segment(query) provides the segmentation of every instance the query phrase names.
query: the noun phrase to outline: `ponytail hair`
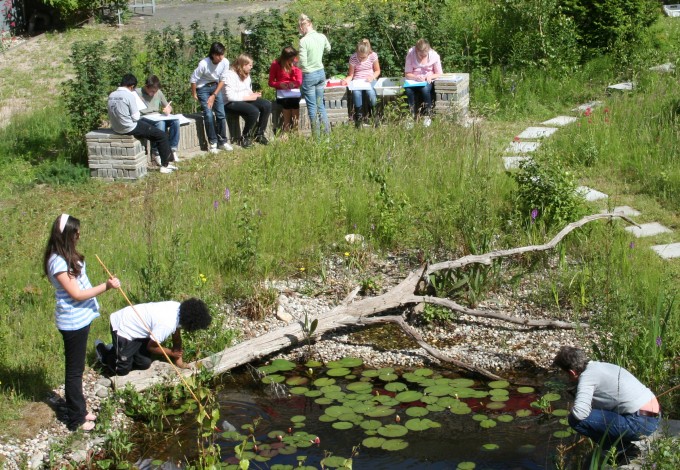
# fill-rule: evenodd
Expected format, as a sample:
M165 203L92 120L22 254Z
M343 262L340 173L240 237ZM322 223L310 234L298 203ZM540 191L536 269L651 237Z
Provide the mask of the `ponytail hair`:
M294 47L288 46L283 48L281 54L277 60L279 66L287 72L289 72L292 68L294 59L298 56L298 52Z
M80 220L66 214L62 214L56 218L52 225L50 235L45 249L43 265L45 274L49 276L49 260L53 254L60 256L66 261L68 268L68 275L72 277L77 278L81 273L84 256L76 250L76 243L79 238Z
M371 46L370 42L368 39L364 38L357 44L356 51L357 55L367 56L371 54L373 52Z
M298 23L300 30L304 33L306 33L313 29L313 25L309 17L303 13L301 14L300 14Z

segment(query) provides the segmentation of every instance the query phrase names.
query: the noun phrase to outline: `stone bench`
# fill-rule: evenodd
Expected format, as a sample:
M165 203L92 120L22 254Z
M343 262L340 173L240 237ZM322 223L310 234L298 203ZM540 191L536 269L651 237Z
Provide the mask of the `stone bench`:
M150 150L145 139L138 139L132 136L117 134L111 129L98 129L87 133L86 138L88 157L88 165L91 177L109 180L136 180L146 175L149 166L156 164L151 161ZM202 115L199 123L194 115L185 115L190 121L180 126L180 138L178 151L181 159L191 158L201 151L201 136L198 129L203 127Z

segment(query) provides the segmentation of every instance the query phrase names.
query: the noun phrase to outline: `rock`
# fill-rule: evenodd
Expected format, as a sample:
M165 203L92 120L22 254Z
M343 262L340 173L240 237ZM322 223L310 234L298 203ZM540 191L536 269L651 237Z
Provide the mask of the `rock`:
M31 456L28 464L28 468L32 469L36 469L41 468L43 463L44 457L44 453L40 451L37 451Z
M112 384L112 382L110 379L106 378L100 378L100 379L96 381L96 384L101 386L104 387L110 388Z
M350 244L363 243L364 239L363 235L357 234L349 234L345 235L345 240Z
M87 457L87 450L83 449L78 449L80 450L74 450L71 454L71 460L77 463L84 463Z
M281 304L279 304L276 314L276 318L287 323L292 322L293 318L291 314L287 313Z
M105 398L109 396L109 391L107 388L101 387L95 392L95 395L100 398Z

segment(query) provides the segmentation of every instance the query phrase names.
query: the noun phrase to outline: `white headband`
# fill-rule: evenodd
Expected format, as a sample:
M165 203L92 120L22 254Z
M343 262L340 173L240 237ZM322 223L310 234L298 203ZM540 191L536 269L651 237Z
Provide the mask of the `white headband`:
M67 214L63 213L60 217L59 226L60 233L63 233L65 228L66 223L68 219L70 216Z

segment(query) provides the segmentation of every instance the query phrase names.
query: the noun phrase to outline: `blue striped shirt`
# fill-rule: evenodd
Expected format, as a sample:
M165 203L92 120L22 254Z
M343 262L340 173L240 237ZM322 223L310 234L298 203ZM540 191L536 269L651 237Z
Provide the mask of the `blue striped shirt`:
M56 290L55 296L56 300L55 318L57 329L65 331L72 331L80 329L90 324L95 318L99 317L99 305L95 297L81 301L76 301L70 296L55 277L58 274L62 272L68 272L68 266L66 260L62 257L53 253L50 258L48 264L49 279ZM76 280L81 290L90 289L92 286L86 274L85 264L83 264L80 276Z

